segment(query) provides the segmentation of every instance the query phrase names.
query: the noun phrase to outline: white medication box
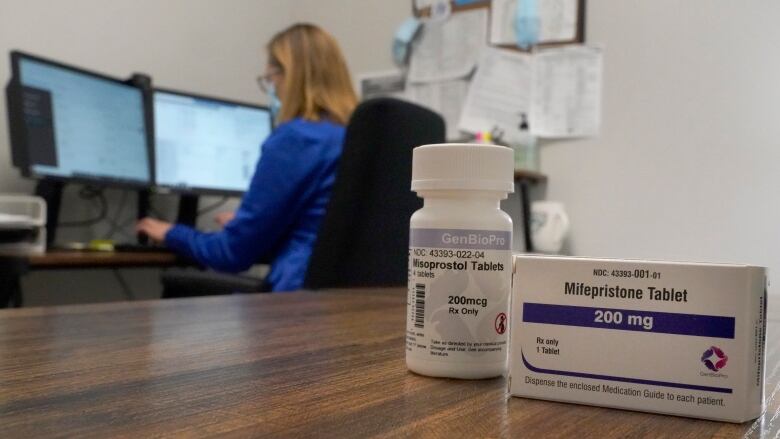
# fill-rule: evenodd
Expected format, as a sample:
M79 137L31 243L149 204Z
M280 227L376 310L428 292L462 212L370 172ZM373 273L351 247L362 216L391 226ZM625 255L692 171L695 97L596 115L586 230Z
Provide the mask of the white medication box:
M518 396L736 422L743 422L761 415L763 399L767 285L765 268L741 265L598 259L523 255L515 257L510 324L509 393Z

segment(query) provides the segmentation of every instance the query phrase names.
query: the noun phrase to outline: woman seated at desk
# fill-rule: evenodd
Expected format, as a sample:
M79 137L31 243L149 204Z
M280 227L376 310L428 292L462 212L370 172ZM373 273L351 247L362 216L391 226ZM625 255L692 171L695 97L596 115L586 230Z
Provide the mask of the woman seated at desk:
M334 183L342 147L346 124L357 102L345 60L334 38L318 27L308 24L296 24L277 34L268 44L268 61L265 73L259 80L262 88L269 96L277 126L262 146L262 153L249 187L236 212L221 215L216 219L224 228L220 232L203 233L186 226L148 218L138 221L138 231L182 254L218 271L239 272L264 259L273 261L265 283L271 291L291 291L302 287L315 241Z

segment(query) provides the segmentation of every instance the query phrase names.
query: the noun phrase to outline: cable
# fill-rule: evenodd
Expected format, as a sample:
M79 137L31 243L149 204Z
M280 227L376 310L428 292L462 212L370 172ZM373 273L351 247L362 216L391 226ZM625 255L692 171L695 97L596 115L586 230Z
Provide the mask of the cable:
M94 225L99 223L106 218L108 211L108 204L102 188L89 186L84 186L79 190L78 194L81 199L90 200L96 200L99 202L100 210L99 214L94 218L85 220L69 221L62 221L57 224L60 227L84 227Z
M229 199L229 197L223 197L222 199L197 211L197 215L199 216L214 210L220 207L226 203Z
M130 193L126 190L122 192L119 205L112 218L111 216L106 218L110 227L106 234L107 239L112 239L117 233L121 233L126 238L134 239L133 235L129 234L124 230L129 224L129 220L121 221L120 223L120 218L127 203L128 193ZM133 222L134 218L132 218Z
M112 271L124 294L127 299L133 302L136 298L125 278L121 274L118 269L113 269Z

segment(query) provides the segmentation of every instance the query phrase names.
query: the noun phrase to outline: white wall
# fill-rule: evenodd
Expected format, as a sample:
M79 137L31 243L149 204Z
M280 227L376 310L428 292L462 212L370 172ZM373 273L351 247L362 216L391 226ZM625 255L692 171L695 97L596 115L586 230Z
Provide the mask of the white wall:
M572 252L580 255L754 263L780 269L780 124L776 123L780 113L780 58L777 51L780 31L775 21L780 15L779 2L752 2L750 6L726 0L706 1L657 0L650 2L628 1L589 1L587 40L606 44L602 134L598 138L545 145L542 155L542 168L550 177L548 197L566 202L573 224ZM779 281L776 271L770 278Z
M203 0L139 0L129 1L75 0L64 2L36 0L0 0L0 85L5 86L9 77L8 51L18 49L124 78L137 70L152 75L157 85L259 103L262 98L255 79L265 64L265 45L271 35L291 23L291 4L284 0L233 0L226 2ZM122 298L111 272L101 271L92 273L81 272L79 279L56 272L36 274L27 278L25 288L30 304L105 300ZM0 105L0 192L32 192L32 183L22 179L10 163L5 105ZM124 272L139 296L152 297L158 293L157 270L146 270L142 272ZM62 216L66 219L86 218L95 213L94 207L76 198L71 189L66 195ZM94 231L88 229L62 230L60 234L68 239L87 239L101 236L105 225ZM120 197L117 191L110 191L112 209L116 208ZM171 205L162 197L156 201L164 207ZM128 206L123 217L128 217L135 207ZM56 286L68 285L67 294Z
M124 77L138 71L152 74L157 85L250 101L258 101L262 98L255 79L264 66L265 54L264 45L271 35L290 22L290 8L286 0L236 0L228 2L217 2L206 0L138 0L130 2L91 0L60 2L37 0L3 0L0 4L0 80L4 86L9 76L8 50L20 49L113 75ZM18 173L10 168L5 109L3 104L0 125L0 189L29 188L29 183L17 178Z
M542 170L549 175L547 198L565 202L573 224L569 252L578 255L755 263L780 268L780 144L780 81L780 57L777 52L780 29L775 23L780 14L779 2L753 2L749 7L727 0L588 1L587 41L606 45L602 135L587 140L547 142L541 152ZM387 46L394 29L409 13L408 1L378 1L345 0L324 2L301 0L292 17L320 23L339 37L354 72L391 67Z
M394 68L390 51L392 38L398 26L411 12L411 0L294 0L292 10L292 22L310 22L321 26L336 38L345 54L353 76L362 73L385 70Z

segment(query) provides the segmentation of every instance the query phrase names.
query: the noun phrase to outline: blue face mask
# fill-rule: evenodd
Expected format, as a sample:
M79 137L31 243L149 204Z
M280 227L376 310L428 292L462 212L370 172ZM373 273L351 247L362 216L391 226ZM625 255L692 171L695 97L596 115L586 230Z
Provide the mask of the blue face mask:
M269 105L270 111L273 119L276 119L280 111L282 104L276 93L275 87L272 83L268 87L267 94L270 100Z
M526 49L538 43L540 28L540 17L539 17L537 0L517 0L517 6L515 20L516 42L519 47Z
M393 41L392 48L392 55L394 60L397 65L402 67L408 64L410 47L412 42L418 34L421 27L421 23L418 19L411 17L403 21L396 31Z

